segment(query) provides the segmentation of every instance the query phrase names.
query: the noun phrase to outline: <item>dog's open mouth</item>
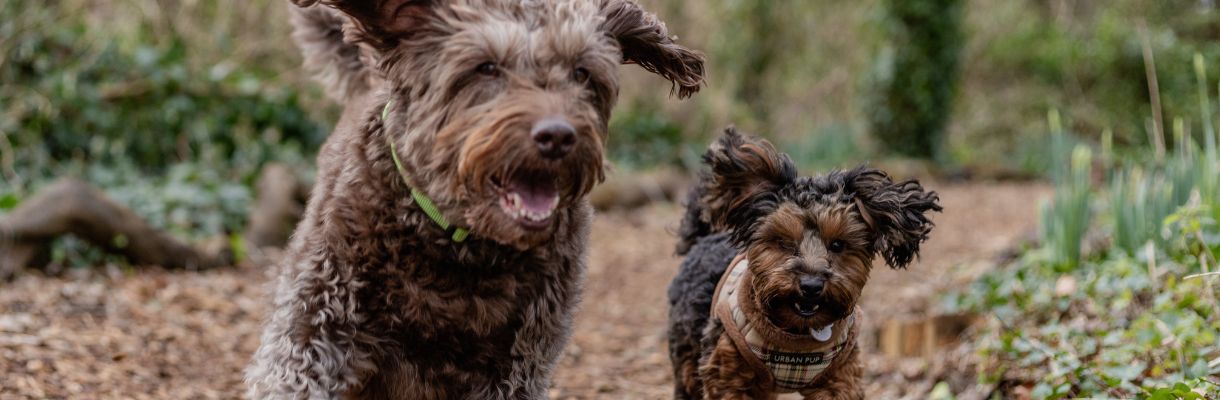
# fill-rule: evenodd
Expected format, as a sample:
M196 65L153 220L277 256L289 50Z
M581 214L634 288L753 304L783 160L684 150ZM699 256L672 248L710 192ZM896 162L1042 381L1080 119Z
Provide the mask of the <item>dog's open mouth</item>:
M794 302L793 306L796 313L803 318L813 318L821 307L812 300L803 298ZM829 339L833 332L833 322L820 328L810 328L808 334L818 341L825 341Z
M502 184L497 185L499 194L499 204L503 212L525 228L534 229L542 229L549 225L560 199L553 174L541 171L521 171L504 180Z
M793 305L795 312L800 316L806 318L813 317L816 313L819 307L813 300L807 299L799 299Z

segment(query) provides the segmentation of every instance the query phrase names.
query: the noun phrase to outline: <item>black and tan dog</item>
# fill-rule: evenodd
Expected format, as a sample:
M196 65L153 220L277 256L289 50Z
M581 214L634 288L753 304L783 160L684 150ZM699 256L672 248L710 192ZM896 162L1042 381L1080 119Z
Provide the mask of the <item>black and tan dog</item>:
M318 177L304 217L278 270L272 311L246 376L250 399L545 399L553 368L569 335L584 270L592 210L586 195L603 176L608 122L619 91L618 65L631 62L671 80L680 97L695 93L703 83L703 57L675 43L662 22L629 0L293 0L295 35L305 54L306 64L345 105L344 115L318 156Z
M810 399L859 399L863 397L862 373L856 346L861 317L856 306L876 255L881 255L892 268L904 268L912 261L933 226L926 213L941 210L936 192L925 191L917 181L894 182L881 170L862 168L813 177L798 177L792 161L765 140L743 136L730 127L703 157L710 168L690 196L677 253L687 256L669 290L670 307L669 345L678 399L774 398L778 393L798 392Z

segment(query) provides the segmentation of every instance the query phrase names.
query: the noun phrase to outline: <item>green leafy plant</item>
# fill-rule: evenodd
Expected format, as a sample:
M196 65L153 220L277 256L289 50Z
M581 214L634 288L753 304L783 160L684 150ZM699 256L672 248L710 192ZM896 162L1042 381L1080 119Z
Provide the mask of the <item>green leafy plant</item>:
M1149 242L1161 247L1164 241L1161 235L1160 222L1173 212L1176 205L1172 185L1160 176L1146 176L1140 168L1129 171L1120 171L1112 180L1110 190L1111 197L1110 204L1112 209L1114 246L1133 255Z
M104 164L127 160L152 173L176 162L202 161L212 163L230 159L237 153L261 152L264 159L278 147L286 145L313 148L325 137L326 129L306 115L299 102L299 94L290 87L268 85L260 75L222 62L205 69L190 59L185 37L169 34L162 45L141 45L128 49L110 41L93 39L111 35L87 25L79 11L66 6L49 8L44 2L17 0L4 3L4 14L12 17L0 21L0 31L9 33L0 46L4 62L0 64L0 80L15 83L0 89L0 102L7 110L0 115L0 126L15 149L14 162L29 175L49 175L64 160Z
M1092 161L1084 147L1075 148L1068 168L1054 168L1055 196L1042 218L1043 242L1006 267L985 274L967 288L947 297L949 309L974 311L994 317L973 342L981 358L980 375L986 380L1008 379L1030 387L1033 398L1130 397L1165 399L1199 399L1220 397L1220 304L1214 281L1220 242L1220 228L1217 224L1215 174L1220 166L1205 147L1201 154L1177 122L1177 147L1161 164L1120 166L1096 189L1090 185L1087 165ZM1113 246L1081 255L1077 235L1092 222L1112 221L1109 239ZM1208 110L1207 91L1200 92L1201 109ZM1101 214L1094 221L1084 217L1091 207ZM1057 113L1051 113L1052 131L1056 131ZM1089 194L1109 189L1108 195Z
M304 106L308 86L285 78L282 67L264 63L273 56L246 56L260 49L234 36L257 36L256 28L238 26L218 37L211 30L242 18L258 18L272 6L267 0L246 4L239 10L226 8L227 0L208 0L186 3L124 2L95 7L89 2L77 0L42 1L12 0L0 4L0 85L0 212L11 209L22 199L57 178L71 176L85 179L156 226L192 241L242 230L253 193L252 183L263 165L274 160L304 167L327 133L326 123L310 117ZM60 241L53 252L56 262L78 265L95 264L104 257L71 238ZM286 53L294 50L287 44L278 44ZM195 23L209 27L192 30Z
M1062 268L1071 270L1079 263L1082 242L1088 228L1091 216L1090 205L1091 194L1090 180L1093 157L1090 148L1078 144L1071 153L1069 162L1056 162L1052 170L1052 179L1055 185L1055 193L1049 204L1043 205L1041 216L1041 236L1051 261ZM1053 154L1060 155L1060 160L1069 160L1063 156L1068 142L1065 137L1057 112L1052 110L1049 115L1048 120L1052 132Z

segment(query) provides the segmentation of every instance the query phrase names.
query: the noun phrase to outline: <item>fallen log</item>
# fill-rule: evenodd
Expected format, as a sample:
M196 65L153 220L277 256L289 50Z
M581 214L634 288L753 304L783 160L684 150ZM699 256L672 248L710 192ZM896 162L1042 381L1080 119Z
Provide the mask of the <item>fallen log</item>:
M130 209L117 203L100 191L81 180L66 178L57 181L23 202L15 209L0 218L0 280L7 280L22 268L44 268L49 261L50 247L54 239L64 235L72 235L113 254L121 255L133 265L155 265L170 269L208 269L233 264L233 253L226 243L203 249L191 246L153 227Z

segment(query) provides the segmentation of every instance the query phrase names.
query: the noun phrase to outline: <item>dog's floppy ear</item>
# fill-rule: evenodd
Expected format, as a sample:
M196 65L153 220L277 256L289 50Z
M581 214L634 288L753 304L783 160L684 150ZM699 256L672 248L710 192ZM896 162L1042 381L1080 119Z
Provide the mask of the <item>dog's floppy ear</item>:
M847 192L853 194L855 203L861 216L874 232L874 247L884 258L891 268L905 268L918 254L921 243L926 240L934 224L928 218L928 211L941 211L938 194L933 191L925 191L918 181L912 180L896 183L882 170L863 167L846 172L845 183Z
M412 33L427 28L432 9L439 0L291 0L297 7L309 7L317 5L332 7L351 17L356 27L354 40L367 43L379 50L384 50L393 45L395 39L407 37Z
M796 168L788 156L776 150L774 146L764 139L746 136L738 133L734 127L729 127L719 139L710 146L702 159L711 169L702 175L700 185L703 192L700 201L704 207L704 218L717 231L732 230L734 241L742 245L747 242L763 216L770 214L779 204L778 190L796 180Z
M704 56L675 43L663 22L631 0L602 0L601 13L605 19L601 29L618 42L622 51L624 64L633 63L670 81L679 98L689 97L699 90L704 82Z

